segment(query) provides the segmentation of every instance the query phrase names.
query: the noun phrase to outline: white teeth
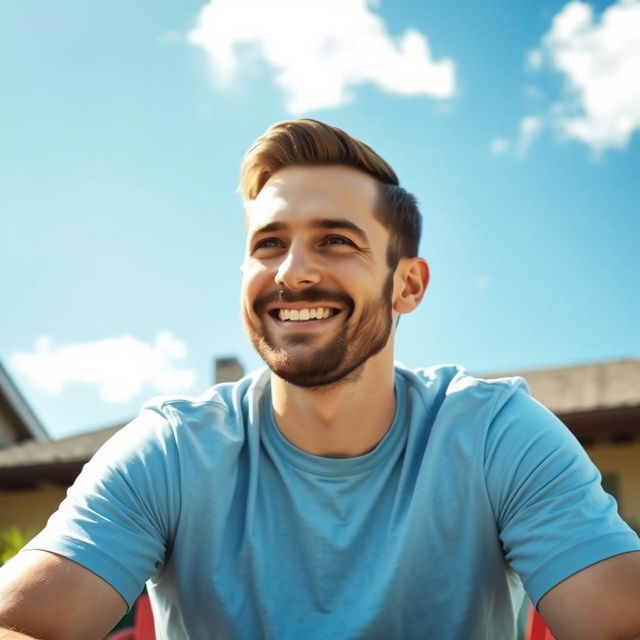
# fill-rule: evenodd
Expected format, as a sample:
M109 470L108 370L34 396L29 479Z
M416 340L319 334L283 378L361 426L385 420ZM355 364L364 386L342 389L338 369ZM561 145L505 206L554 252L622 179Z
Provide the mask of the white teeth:
M281 321L306 321L314 319L327 319L331 314L331 310L328 308L309 308L305 309L278 309L278 316Z

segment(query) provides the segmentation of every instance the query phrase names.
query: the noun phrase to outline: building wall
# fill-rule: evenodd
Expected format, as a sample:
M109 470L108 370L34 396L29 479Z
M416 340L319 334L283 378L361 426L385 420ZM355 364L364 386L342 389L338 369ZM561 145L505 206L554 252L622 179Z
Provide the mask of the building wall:
M640 530L640 439L629 442L619 443L595 443L585 447L587 452L604 477L604 485L608 479L615 488L616 497L621 515L636 531Z
M2 447L13 443L16 439L15 427L12 424L7 416L0 410L0 447Z
M66 488L55 486L43 486L34 490L0 491L0 531L15 525L34 534L43 528L48 518L56 509L66 494Z

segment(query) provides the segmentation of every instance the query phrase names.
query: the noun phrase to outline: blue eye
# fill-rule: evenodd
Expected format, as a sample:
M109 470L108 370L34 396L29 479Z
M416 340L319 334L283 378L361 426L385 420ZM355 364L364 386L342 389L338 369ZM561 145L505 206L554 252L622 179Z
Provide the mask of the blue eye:
M266 238L256 243L255 250L263 248L278 248L284 246L281 240L274 238Z
M354 243L349 239L342 236L331 236L326 239L326 244L337 245L341 245L354 246Z

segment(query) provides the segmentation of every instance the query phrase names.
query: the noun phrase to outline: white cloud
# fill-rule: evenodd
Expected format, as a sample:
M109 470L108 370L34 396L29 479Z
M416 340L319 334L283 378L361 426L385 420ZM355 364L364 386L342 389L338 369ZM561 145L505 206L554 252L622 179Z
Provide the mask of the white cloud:
M627 145L632 134L640 128L640 0L620 0L607 8L598 21L591 6L578 0L574 0L566 5L554 18L550 30L543 36L540 47L528 54L529 65L539 69L546 64L564 75L566 95L550 110L553 124L563 136L581 141L597 152L609 147L622 148Z
M544 124L541 118L536 116L527 116L520 121L517 136L513 141L503 137L498 137L493 139L490 144L490 150L493 155L508 155L520 159L525 157L530 146L539 135L544 127Z
M515 147L515 155L518 157L524 157L524 156L535 139L537 138L541 131L543 126L542 120L538 117L534 116L527 116L520 121L519 128L519 135Z
M172 361L185 359L187 346L168 332L158 333L153 344L142 342L131 336L110 338L95 342L74 344L53 348L49 336L38 338L33 353L13 353L11 360L16 369L25 374L36 388L51 394L60 394L67 383L78 382L97 386L103 400L114 403L125 402L137 395L145 385L158 392L177 392L187 390L193 383L196 377L192 371L177 368Z
M492 140L490 144L490 150L493 155L503 155L507 153L511 148L511 144L509 140L503 137L497 137Z
M370 11L368 0L270 0L211 0L200 12L197 24L187 35L188 42L203 48L209 56L216 81L223 87L231 83L241 61L247 61L249 52L257 53L276 70L275 82L285 91L287 109L293 114L300 114L310 110L342 106L354 98L350 88L370 82L386 92L404 95L425 95L441 98L451 97L455 91L454 64L450 59L433 60L426 36L414 29L408 29L398 38L391 37L381 17Z

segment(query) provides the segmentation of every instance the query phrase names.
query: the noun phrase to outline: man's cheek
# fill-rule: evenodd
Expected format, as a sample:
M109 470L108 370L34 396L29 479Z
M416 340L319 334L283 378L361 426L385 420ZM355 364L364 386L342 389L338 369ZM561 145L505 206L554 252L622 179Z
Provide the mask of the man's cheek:
M259 289L264 287L268 279L267 271L264 266L254 261L249 260L242 265L241 272L241 288L243 299L250 298L254 298L258 295Z

